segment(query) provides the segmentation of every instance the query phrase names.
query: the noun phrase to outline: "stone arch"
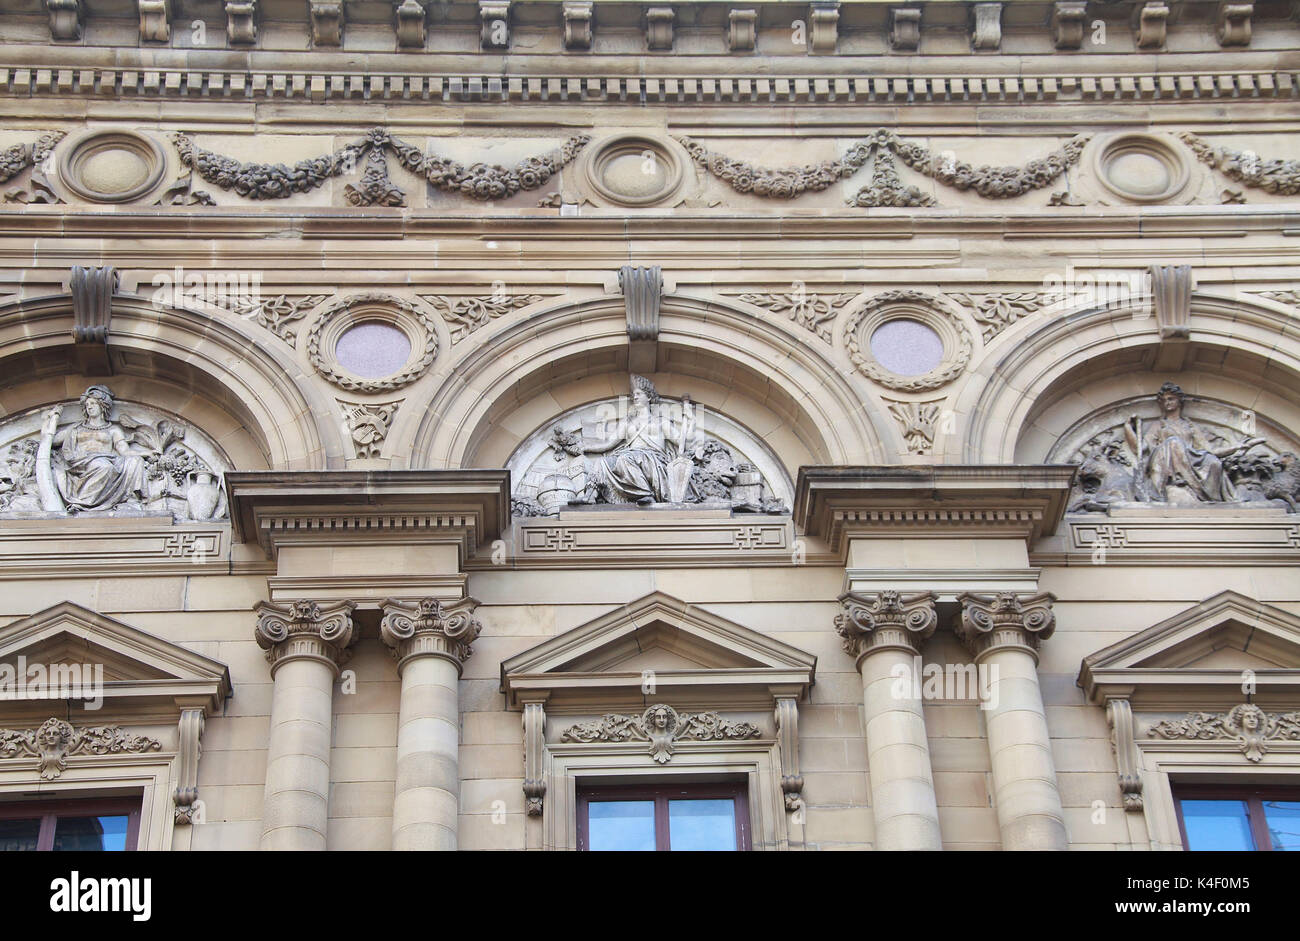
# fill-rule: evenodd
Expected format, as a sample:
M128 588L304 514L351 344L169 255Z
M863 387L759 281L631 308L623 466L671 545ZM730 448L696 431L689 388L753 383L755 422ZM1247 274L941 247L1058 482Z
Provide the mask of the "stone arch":
M238 468L322 469L342 462L342 441L328 407L302 378L288 350L281 351L234 320L186 308L160 308L143 296L115 295L108 343L113 375L83 376L72 338L73 317L69 295L26 298L0 308L0 409L0 414L10 414L81 393L78 383L107 382L120 397L154 403L200 427L221 444Z
M1019 460L1041 460L1050 448L1047 439L1104 402L1092 401L1102 388L1117 400L1151 386L1152 393L1164 379L1180 382L1188 392L1227 401L1282 420L1300 416L1300 357L1278 346L1278 337L1294 329L1294 314L1282 305L1247 296L1229 297L1196 293L1192 294L1189 338L1182 344L1160 339L1155 318L1139 297L1132 306L1073 311L1047 321L1029 323L1014 343L1001 344L1002 354L983 363L976 372L984 382L967 384L955 409L964 426L961 449L947 458L972 463L1007 463Z
M783 328L715 300L665 296L660 317L658 365L649 375L665 395L676 396L689 391L697 402L731 417L764 440L793 476L801 464L877 464L896 447L895 432L878 417L829 356ZM410 442L410 467L502 466L519 442L549 418L573 407L626 393L629 351L623 299L612 296L564 303L499 331L458 361L443 366L436 393L423 411L399 415L396 440Z

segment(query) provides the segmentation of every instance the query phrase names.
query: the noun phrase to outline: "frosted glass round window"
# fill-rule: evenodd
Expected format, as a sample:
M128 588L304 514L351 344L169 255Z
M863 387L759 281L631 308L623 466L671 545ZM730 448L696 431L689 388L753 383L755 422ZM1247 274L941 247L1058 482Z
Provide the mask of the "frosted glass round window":
M871 353L879 364L894 374L902 376L913 376L929 373L940 365L944 356L943 340L935 330L919 321L907 319L896 319L885 322L873 332L870 338Z
M364 322L348 328L340 335L335 348L335 357L340 365L355 375L364 378L378 378L391 375L399 371L409 360L411 352L411 343L405 332L389 324L377 322Z

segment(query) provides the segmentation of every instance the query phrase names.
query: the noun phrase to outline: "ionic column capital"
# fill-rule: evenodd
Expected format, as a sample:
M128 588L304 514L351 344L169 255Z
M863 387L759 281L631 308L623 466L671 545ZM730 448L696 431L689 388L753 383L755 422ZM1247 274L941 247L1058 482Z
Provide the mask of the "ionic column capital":
M387 599L382 603L381 638L391 649L400 673L411 659L424 656L442 657L453 662L459 675L463 664L472 654L471 645L481 631L481 623L472 615L479 602L469 598L446 607L439 599L430 597L414 601Z
M846 593L838 599L843 609L835 618L835 630L843 639L843 648L859 662L871 652L884 649L901 649L911 653L918 652L921 644L934 633L937 623L935 604L936 595L930 591L905 595L893 589L876 593Z
M259 602L254 609L257 616L255 640L266 652L273 676L283 663L297 659L312 659L327 663L336 674L339 667L350 655L349 648L357 639L351 615L355 605L352 601L340 601L324 604L302 599L287 605L270 602Z
M1055 618L1052 606L1056 599L1054 595L1046 592L1033 595L1019 595L1013 592L1000 592L992 594L967 593L958 596L962 612L954 628L956 634L971 652L977 662L995 650L1018 649L1028 653L1037 661L1037 651L1041 642L1054 632Z

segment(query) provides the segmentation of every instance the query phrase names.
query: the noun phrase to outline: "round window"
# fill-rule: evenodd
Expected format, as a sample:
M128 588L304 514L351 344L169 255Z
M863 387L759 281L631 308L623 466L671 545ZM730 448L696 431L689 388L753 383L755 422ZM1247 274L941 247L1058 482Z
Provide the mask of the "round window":
M907 319L895 319L883 323L870 336L871 353L879 364L894 374L902 376L913 376L925 374L937 368L943 360L944 353L943 340L935 330L919 321Z
M405 366L411 356L411 342L405 332L387 323L375 322L364 322L348 328L340 335L335 347L335 357L338 363L354 375L364 378L380 378L394 374Z

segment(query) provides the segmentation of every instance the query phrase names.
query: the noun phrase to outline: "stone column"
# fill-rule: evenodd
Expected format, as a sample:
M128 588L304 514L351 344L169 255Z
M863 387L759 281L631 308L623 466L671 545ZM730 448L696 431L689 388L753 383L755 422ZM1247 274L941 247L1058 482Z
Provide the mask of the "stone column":
M934 632L937 621L933 592L905 595L893 590L873 594L847 593L839 598L844 610L835 620L835 629L843 638L846 651L855 656L863 685L864 719L877 848L884 850L940 850L942 846L928 744L915 661L921 643Z
M963 608L955 632L971 651L982 674L981 687L996 804L1004 850L1066 850L1068 843L1037 671L1039 642L1051 634L1055 624L1052 608L1055 598L1049 593L1021 596L1009 591L990 595L965 593L957 597Z
M261 601L255 608L258 618L254 639L267 651L273 683L261 850L322 850L326 849L333 684L355 638L351 613L355 605L349 600L322 605L308 600L285 605Z
M393 849L398 850L456 850L459 795L458 747L459 743L458 684L463 662L471 655L471 644L482 628L471 612L477 603L470 598L448 609L435 597L414 602L384 600L381 638L392 649L401 679L397 755L396 784L393 813Z

